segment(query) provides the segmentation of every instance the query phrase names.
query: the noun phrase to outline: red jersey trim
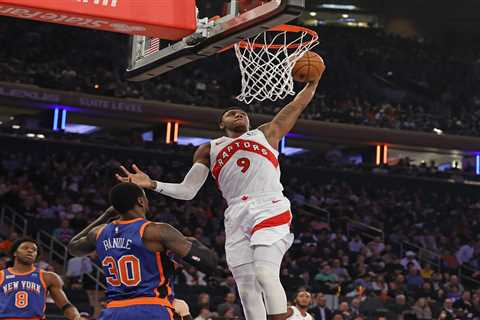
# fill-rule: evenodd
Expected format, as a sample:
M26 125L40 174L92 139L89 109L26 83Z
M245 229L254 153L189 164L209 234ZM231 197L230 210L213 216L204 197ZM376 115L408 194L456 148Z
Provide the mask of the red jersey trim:
M252 234L259 230L266 228L274 227L286 224L290 224L292 219L292 215L290 211L285 211L285 212L262 221L256 225L254 227L251 232L251 234Z
M221 170L237 151L243 150L244 151L255 153L266 158L277 169L279 165L278 160L274 153L270 149L259 143L255 141L240 139L238 139L233 141L223 148L220 151L217 156L214 165L212 169L212 174L218 184L218 181Z

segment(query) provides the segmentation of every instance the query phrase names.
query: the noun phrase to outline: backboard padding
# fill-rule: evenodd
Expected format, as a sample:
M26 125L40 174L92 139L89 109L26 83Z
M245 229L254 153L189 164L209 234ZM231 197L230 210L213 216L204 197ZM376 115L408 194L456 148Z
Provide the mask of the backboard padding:
M134 35L131 39L131 52L127 74L127 78L132 81L144 81L160 75L186 64L215 54L220 50L241 40L252 37L274 26L286 23L295 19L302 13L305 6L305 0L273 0L243 13L233 14L222 17L213 23L211 21L207 33L197 28L197 32L157 52L146 55L141 53L142 38ZM145 38L143 38L143 45L145 50Z

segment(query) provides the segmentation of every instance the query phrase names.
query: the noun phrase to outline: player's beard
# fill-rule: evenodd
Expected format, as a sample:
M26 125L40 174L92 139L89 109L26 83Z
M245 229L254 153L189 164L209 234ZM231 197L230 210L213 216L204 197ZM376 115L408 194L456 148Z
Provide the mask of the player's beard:
M248 131L248 127L246 125L242 124L238 125L236 125L231 127L230 130L233 132L239 133L243 133Z
M19 263L26 266L35 264L36 258L36 257L32 259L26 257L22 257L18 256L15 258L17 259L17 263Z

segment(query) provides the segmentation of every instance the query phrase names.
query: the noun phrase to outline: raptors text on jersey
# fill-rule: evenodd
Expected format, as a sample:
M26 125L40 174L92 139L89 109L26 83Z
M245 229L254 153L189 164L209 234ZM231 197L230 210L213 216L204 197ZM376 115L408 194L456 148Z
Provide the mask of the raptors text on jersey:
M278 193L283 191L283 187L280 181L280 169L278 159L278 151L273 148L268 142L262 131L256 129L247 132L241 136L235 139L227 137L222 137L211 141L210 160L212 174L216 181L218 186L227 202L238 197L253 195L258 196L269 193Z

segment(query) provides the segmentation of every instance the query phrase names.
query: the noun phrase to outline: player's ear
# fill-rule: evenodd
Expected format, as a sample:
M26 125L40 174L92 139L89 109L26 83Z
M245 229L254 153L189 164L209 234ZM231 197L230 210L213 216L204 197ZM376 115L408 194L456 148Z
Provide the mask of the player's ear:
M222 120L219 124L219 128L223 131L225 128L225 126Z
M137 200L137 205L142 208L145 209L147 204L146 199L145 197L138 197Z

